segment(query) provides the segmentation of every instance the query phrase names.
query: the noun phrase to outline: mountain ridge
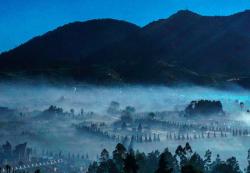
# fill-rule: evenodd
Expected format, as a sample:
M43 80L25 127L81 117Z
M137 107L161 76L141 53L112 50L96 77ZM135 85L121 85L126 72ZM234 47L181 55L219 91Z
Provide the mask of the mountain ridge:
M84 22L74 22L60 27L41 36L37 37L10 51L0 54L0 73L22 73L29 76L39 75L50 76L49 68L59 75L65 75L74 80L81 81L91 81L110 82L115 81L129 83L154 83L169 84L175 82L191 82L201 84L205 83L224 82L232 78L248 78L250 74L249 66L250 62L250 18L250 10L227 16L204 16L187 10L183 10L174 14L168 18L152 22L142 27L124 21L111 19L97 19ZM61 69L68 69L62 72Z

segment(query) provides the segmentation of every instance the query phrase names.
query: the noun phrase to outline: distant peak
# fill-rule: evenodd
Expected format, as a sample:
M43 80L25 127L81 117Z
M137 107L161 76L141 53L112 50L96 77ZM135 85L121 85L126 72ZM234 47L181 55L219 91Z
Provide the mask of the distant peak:
M197 17L202 16L198 14L189 10L181 10L177 12L166 19L160 19L156 21L154 21L145 26L145 28L150 27L157 25L162 24L166 22L168 22L169 18L170 20L173 19L180 19L184 18L184 19L188 17Z
M200 15L196 13L189 10L181 10L176 13L171 16L173 17L177 17L178 16L182 17L189 16L200 16Z

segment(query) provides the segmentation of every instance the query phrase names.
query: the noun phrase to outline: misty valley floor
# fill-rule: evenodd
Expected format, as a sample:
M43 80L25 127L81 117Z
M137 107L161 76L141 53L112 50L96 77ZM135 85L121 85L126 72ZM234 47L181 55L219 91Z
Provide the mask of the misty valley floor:
M153 112L162 117L155 117L156 120L161 119L160 121L208 125L214 123L221 127L230 126L240 129L250 129L250 115L246 111L250 105L249 91L241 89L230 91L225 91L208 88L203 88L194 86L186 87L171 88L160 86L150 86L104 87L97 87L88 85L78 86L63 87L44 85L35 87L27 85L21 85L17 86L3 83L0 87L1 92L0 97L0 107L8 107L10 112L5 113L1 112L0 123L1 128L0 133L1 137L0 142L4 144L7 140L14 144L28 142L28 145L33 147L40 151L45 150L56 152L61 151L75 153L88 154L92 161L96 159L104 147L111 152L115 148L117 141L108 138L90 130L77 129L76 125L82 124L85 129L99 123L101 129L109 134L124 135L130 135L134 133L132 125L123 130L113 124L120 121L120 113L112 114L107 112L112 101L118 102L122 111L127 105L135 108L135 116L139 119ZM158 150L163 151L167 146L173 153L177 146L189 142L194 150L203 156L205 151L209 148L213 153L213 159L218 154L224 159L234 156L238 159L241 167L245 168L247 164L247 152L250 147L250 136L246 135L242 136L234 136L228 130L227 137L220 137L220 131L216 131L216 137L213 137L213 130L210 138L204 138L194 139L194 135L202 134L197 128L182 132L178 127L170 128L163 127L153 124L149 126L143 124L143 135L151 135L156 134L160 136L160 141L146 142L141 143L137 142L133 143L133 148L148 153L154 150ZM214 117L194 119L188 119L175 114L181 111L193 100L199 99L220 100L226 113L226 117ZM176 135L180 133L186 135L187 133L193 138L181 140L167 139L166 135L171 132ZM63 112L53 114L49 108L52 104L58 108L62 108ZM244 102L244 109L242 110L237 102Z

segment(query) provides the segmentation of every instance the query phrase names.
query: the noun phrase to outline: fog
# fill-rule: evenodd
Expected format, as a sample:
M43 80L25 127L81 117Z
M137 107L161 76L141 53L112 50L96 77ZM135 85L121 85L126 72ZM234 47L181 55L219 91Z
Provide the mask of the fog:
M130 105L135 107L137 111L159 111L179 109L183 109L190 101L202 99L215 100L220 100L223 104L225 111L232 112L239 111L239 108L237 104L231 104L238 100L244 102L246 107L250 106L250 92L243 89L231 90L217 90L212 88L196 87L198 86L182 87L172 88L161 86L133 86L111 87L106 87L86 85L72 86L50 86L42 85L38 86L34 85L30 86L31 85L0 84L0 105L12 108L27 108L31 110L42 110L46 108L50 105L54 105L62 107L67 110L74 107L78 111L82 108L87 111L92 111L104 114L111 101L117 101L124 107Z
M230 120L240 121L244 127L250 128L250 114L246 112L250 104L250 91L237 87L233 89L218 89L206 87L192 86L180 86L176 87L156 86L117 86L113 87L109 86L80 85L60 86L40 84L36 85L5 83L0 83L0 107L7 107L21 111L29 112L36 111L42 111L53 105L60 107L67 111L73 108L78 114L82 108L86 112L92 112L96 113L92 121L103 121L111 123L120 117L117 115L107 115L107 109L112 101L119 102L122 110L127 106L134 106L137 112L182 111L193 100L207 99L208 100L218 100L222 102L223 108L227 114L226 117ZM117 143L113 141L106 141L87 133L78 133L71 125L79 120L61 120L49 119L46 121L37 121L33 122L33 119L27 119L14 129L10 127L1 129L0 132L5 135L1 142L9 140L15 143L27 141L30 145L42 148L48 148L52 150L62 150L76 152L88 152L93 160L97 154L105 147L111 152ZM198 140L190 142L194 149L203 156L206 149L211 149L215 154L219 153L224 159L234 155L239 159L241 165L246 166L246 161L247 151L250 147L249 142L249 138L243 137L229 137L225 139L214 139L207 141ZM164 141L160 143L146 144L136 144L134 148L147 152L157 149L162 150L168 146L173 152L178 144L183 144L183 141ZM17 132L24 129L39 132L35 137L20 136ZM244 102L244 112L240 109L239 102ZM6 117L1 119L2 124L6 121ZM175 117L167 117L173 121ZM9 127L11 123L7 122Z

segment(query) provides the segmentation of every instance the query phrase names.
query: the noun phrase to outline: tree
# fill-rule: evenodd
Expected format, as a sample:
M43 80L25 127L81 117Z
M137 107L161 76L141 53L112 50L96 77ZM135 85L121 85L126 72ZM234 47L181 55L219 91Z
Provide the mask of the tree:
M73 108L71 109L70 110L70 114L73 115L74 115L75 112Z
M200 156L196 153L193 154L192 148L191 147L189 143L186 143L185 147L183 148L180 144L177 148L175 152L176 154L176 156L178 156L180 160L180 165L182 169L181 168L182 173L183 171L188 173L189 171L202 172L204 171L204 162Z
M246 173L250 173L250 165L249 163L246 169Z
M151 112L148 114L148 118L151 120L155 119L156 116L155 113Z
M113 152L113 160L118 170L118 171L122 171L124 166L124 160L126 156L126 148L120 143L119 142L116 146L115 150Z
M180 166L182 167L187 164L188 159L186 155L186 150L187 150L191 151L190 150L188 146L189 145L185 145L187 146L187 149L181 147L183 146L179 145L176 150L175 152L176 156L178 156L180 160Z
M87 173L242 173L239 166L238 162L234 156L224 161L221 160L219 154L213 163L211 163L211 159L212 153L210 150L207 150L204 156L204 161L198 153L193 153L191 147L188 143L184 146L186 147L178 146L174 156L167 148L160 154L157 150L152 152L147 155L138 151L134 155L134 151L127 152L125 147L119 143L113 152L113 159L109 159L109 154L107 150L103 149L100 156L100 163L94 162L89 166ZM250 149L247 158L249 163L246 172L250 173ZM180 164L178 164L177 156L180 160ZM190 157L187 156L190 154Z
M215 162L216 162L216 164L222 163L221 162L220 156L221 155L217 154Z
M211 161L212 153L210 150L207 150L204 156L204 162L205 170L208 171L210 170Z
M175 154L179 156L180 155L184 152L184 150L181 145L179 145L176 150L175 153Z
M186 107L184 112L184 116L189 117L203 115L207 116L212 114L219 115L223 115L225 114L223 110L222 103L219 101L203 100L199 100L197 101L191 101L191 103Z
M231 168L230 167L229 168L227 164L223 162L223 163L216 164L213 168L212 167L211 173L233 173Z
M127 173L137 173L137 172L139 168L136 161L134 154L130 152L130 154L129 152L124 160L124 172Z
M38 169L34 172L36 173L40 173L40 169Z
M188 164L193 166L193 167L196 171L197 172L204 172L204 162L203 160L198 153L194 153L191 157L189 161L188 160Z
M232 157L228 159L227 158L226 163L227 163L229 167L231 167L234 173L241 173L241 170L240 170L238 162L235 157Z
M240 102L240 107L242 111L244 108L244 103L242 102Z
M138 131L141 132L142 132L142 126L141 122L138 126Z
M131 106L127 106L125 109L125 111L129 112L129 113L133 114L137 111L136 110L135 108Z
M84 110L85 109L81 108L80 113L81 116L85 115L84 114Z
M107 162L109 158L109 152L105 149L103 149L100 156L100 162Z
M117 169L116 165L112 159L110 159L105 163L107 164L108 172L109 173L119 173L121 172Z
M168 165L169 165L166 160L166 156L165 153L162 153L160 156L158 168L155 173L172 173L173 172L173 168L169 168Z
M135 157L138 165L140 169L137 171L140 173L147 173L148 170L146 164L147 166L147 155L146 157L145 153L141 153L138 151L136 151Z
M136 111L134 107L128 106L125 108L126 109L122 111L121 117L121 121L128 123L132 123L133 121L133 116L135 112Z
M93 162L93 163L89 165L87 172L88 173L97 173L98 166L97 162Z
M165 157L167 164L168 167L173 168L173 172L175 173L179 172L179 167L177 159L172 154L168 149L167 147L164 151Z
M11 172L11 166L10 165L6 165L5 168L6 168L6 172L9 173Z
M97 169L97 173L110 173L110 169L112 169L112 171L116 171L116 168L114 168L114 165L112 160L108 159L108 160L101 162L100 163Z
M114 101L113 100L110 104L110 105L107 110L108 113L111 114L116 114L120 112L120 104L118 102Z
M226 162L221 162L223 161L217 162L219 161L215 162L215 166L212 168L211 173L219 173L217 172L222 173L241 173L241 170L240 170L238 162L235 157L232 157L228 159L227 158Z
M187 154L191 155L192 153L193 152L191 147L189 143L187 142L184 148L185 152L185 154Z
M192 165L186 165L181 168L181 173L201 173L196 170L195 169Z
M100 163L97 169L97 173L109 173L109 169L107 161L106 160L101 162Z
M147 164L146 162L147 168L147 173L150 173L155 172L158 167L159 159L160 152L157 150L155 151L154 151L150 153L148 153L147 158Z

